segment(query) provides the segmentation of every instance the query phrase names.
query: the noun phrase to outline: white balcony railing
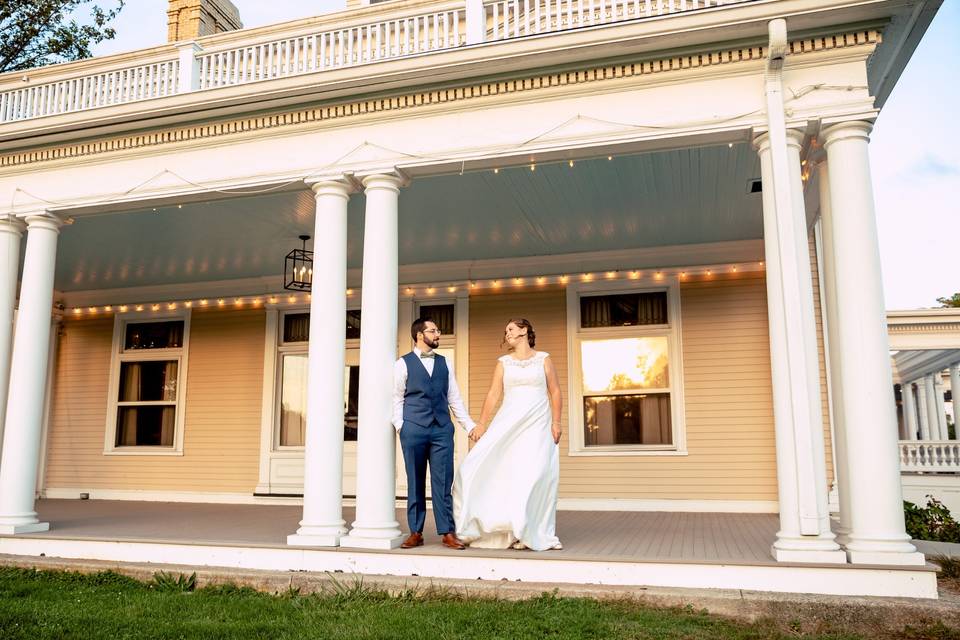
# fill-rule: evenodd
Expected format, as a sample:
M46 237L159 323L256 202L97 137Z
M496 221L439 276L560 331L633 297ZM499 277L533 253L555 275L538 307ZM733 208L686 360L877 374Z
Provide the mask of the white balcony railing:
M960 441L953 440L951 441L900 441L900 459L901 471L908 472L960 472Z
M358 24L346 14L341 26L336 23L314 33L207 51L192 43L169 49L168 58L142 65L113 68L106 66L89 73L77 73L67 64L60 74L38 70L31 72L53 79L33 86L16 86L4 90L0 79L0 123L15 122L203 90L262 81L452 49L463 46L683 12L754 1L750 0L465 0L461 3L439 2L435 11L404 14L388 13L389 19ZM90 62L84 62L83 69L91 68Z

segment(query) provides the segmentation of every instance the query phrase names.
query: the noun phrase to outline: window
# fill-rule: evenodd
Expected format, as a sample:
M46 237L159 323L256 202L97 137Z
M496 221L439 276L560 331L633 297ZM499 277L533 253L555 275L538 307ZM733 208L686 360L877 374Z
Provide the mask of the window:
M440 330L442 335L447 336L452 336L455 332L455 304L442 304L426 305L419 305L418 317L423 318L431 318Z
M307 414L307 383L308 361L309 313L284 313L282 327L282 339L279 349L279 412L276 445L281 448L305 446ZM359 365L347 365L345 369L344 410L344 441L357 441ZM359 339L360 325L360 310L348 310L346 320L346 337L348 341Z
M675 287L668 287L648 290L615 291L606 283L591 285L583 283L568 288L568 311L573 327L571 342L571 361L576 364L571 376L571 453L621 454L625 452L649 452L681 450L683 444L678 429L682 403L680 396L679 313Z
M140 319L117 316L115 323L114 347L106 448L106 453L179 453L182 447L183 395L187 335L189 323L189 316L160 319Z

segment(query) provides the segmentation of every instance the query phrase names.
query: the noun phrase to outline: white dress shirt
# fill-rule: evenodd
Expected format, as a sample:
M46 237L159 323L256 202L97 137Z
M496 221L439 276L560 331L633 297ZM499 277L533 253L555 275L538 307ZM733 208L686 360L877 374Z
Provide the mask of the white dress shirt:
M393 418L392 422L395 428L399 432L403 423L403 408L408 372L405 360L401 358L395 362L394 373L393 408ZM463 402L452 368L448 366L448 380L447 399L450 407L457 421L469 432L477 425L470 417ZM425 368L428 374L432 377L435 362L435 358L423 358L419 360ZM415 347L412 352L419 358L421 354L421 349Z

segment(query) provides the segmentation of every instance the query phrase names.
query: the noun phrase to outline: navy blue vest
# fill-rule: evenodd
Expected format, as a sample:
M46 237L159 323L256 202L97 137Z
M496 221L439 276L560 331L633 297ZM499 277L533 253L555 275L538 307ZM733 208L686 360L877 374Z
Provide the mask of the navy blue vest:
M448 368L443 357L436 353L434 359L433 376L429 374L416 353L411 352L403 356L407 369L407 380L404 398L403 419L423 427L429 427L435 422L442 426L452 426L449 414L449 405L447 395L449 380Z

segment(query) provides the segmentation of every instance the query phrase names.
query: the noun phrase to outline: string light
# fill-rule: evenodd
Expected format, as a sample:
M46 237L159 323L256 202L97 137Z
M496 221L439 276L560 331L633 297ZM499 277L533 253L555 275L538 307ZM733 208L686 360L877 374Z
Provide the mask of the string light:
M530 169L532 172L536 171L536 164L531 162Z
M573 168L574 166L574 162L573 160L569 160L568 163L569 167Z
M608 161L612 161L613 160L613 156L611 155L610 154L607 158Z
M173 311L181 307L190 309L194 306L207 307L211 304L208 299L164 301L131 305L111 305L80 307L71 307L68 313L79 318L85 314L92 316L102 313L127 313L131 307L138 312L143 312L145 308L154 312L164 309ZM687 281L698 276L703 279L712 278L721 273L737 274L741 271L762 271L765 263L761 261L755 263L706 266L685 270L671 269L653 272L652 280L663 281L669 273L681 280ZM508 279L470 280L464 285L472 290L484 287L499 290L507 283L521 287L528 282L543 286L553 283L568 284L571 278L567 273L562 275L514 276ZM634 269L621 272L616 270L597 273L583 272L576 276L581 282L591 282L602 275L605 280L614 281L619 279L640 280L643 276L643 271ZM267 300L271 304L277 304L280 299L277 295L232 297L230 308L261 307ZM441 287L436 284L422 288L423 294L433 296ZM448 293L454 293L460 288L455 282L441 285ZM292 305L298 302L297 295L288 295L284 300ZM418 288L408 286L403 289L406 295L413 296ZM215 300L219 308L226 308L228 300L220 298ZM355 289L345 289L347 297L354 295ZM313 297L307 293L307 299Z

